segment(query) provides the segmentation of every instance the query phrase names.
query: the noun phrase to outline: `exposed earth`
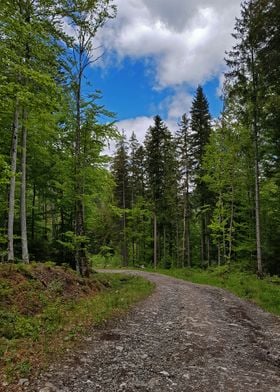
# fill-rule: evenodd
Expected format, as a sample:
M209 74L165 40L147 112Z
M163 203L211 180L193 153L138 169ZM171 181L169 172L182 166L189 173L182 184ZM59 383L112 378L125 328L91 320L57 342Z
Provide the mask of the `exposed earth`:
M133 271L128 273L138 274L147 278L156 283L156 289L154 294L137 306L126 316L109 324L105 328L93 331L79 350L69 353L61 364L54 365L37 379L23 384L23 390L41 392L76 392L167 391L185 392L190 391L261 392L280 391L280 319L237 297L221 289L193 284L161 275Z

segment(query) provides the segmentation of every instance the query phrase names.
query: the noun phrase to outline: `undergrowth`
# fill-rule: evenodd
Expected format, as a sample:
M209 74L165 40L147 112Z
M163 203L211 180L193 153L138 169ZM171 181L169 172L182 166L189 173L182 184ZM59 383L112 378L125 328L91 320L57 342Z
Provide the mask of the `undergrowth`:
M0 379L3 378L5 383L15 382L19 377L27 377L60 356L66 350L72 347L81 337L89 332L91 327L99 325L108 319L125 311L134 303L146 297L153 289L153 284L139 277L116 274L95 274L89 279L82 279L71 270L57 267L34 264L35 265L6 265L0 266Z

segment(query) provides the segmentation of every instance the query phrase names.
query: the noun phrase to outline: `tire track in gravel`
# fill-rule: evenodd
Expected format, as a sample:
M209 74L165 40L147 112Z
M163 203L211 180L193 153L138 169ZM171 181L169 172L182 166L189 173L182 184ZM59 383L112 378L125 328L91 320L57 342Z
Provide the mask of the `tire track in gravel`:
M26 390L39 392L111 392L164 391L189 392L193 391L257 392L280 391L280 319L247 302L240 299L222 289L194 284L166 276L137 271L126 271L149 279L156 284L156 290L150 297L135 307L123 318L115 321L102 330L97 329L87 338L82 348L69 354L61 364L53 366L37 380L26 386Z

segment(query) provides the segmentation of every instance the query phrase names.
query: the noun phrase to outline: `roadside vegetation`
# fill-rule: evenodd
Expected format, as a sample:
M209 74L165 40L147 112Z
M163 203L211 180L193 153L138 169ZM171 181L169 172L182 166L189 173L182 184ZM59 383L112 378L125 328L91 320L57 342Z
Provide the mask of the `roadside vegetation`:
M142 265L138 265L135 269L151 272L159 273L188 281L193 283L209 285L223 288L242 298L253 302L265 310L274 314L280 315L280 280L279 276L264 275L261 279L249 268L247 264L241 263L236 265L213 266L206 269L196 268L174 268L166 269L160 267L156 269ZM99 256L91 258L94 268L111 268L118 269L122 266L115 256L109 260ZM133 270L136 267L125 267Z
M82 278L67 267L57 267L50 263L45 264L34 264L0 265L0 379L4 380L4 384L16 381L20 378L27 377L56 359L68 349L77 344L82 337L88 333L93 326L101 325L108 319L118 315L128 309L131 305L147 296L153 289L153 285L142 278L118 274L114 275L106 274L94 274L88 279Z

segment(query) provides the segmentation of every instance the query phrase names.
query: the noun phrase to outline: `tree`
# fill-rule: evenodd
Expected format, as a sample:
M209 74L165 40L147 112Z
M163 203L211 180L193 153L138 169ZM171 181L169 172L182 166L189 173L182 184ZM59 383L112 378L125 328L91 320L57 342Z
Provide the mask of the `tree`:
M119 227L122 239L121 240L121 250L123 265L126 266L128 265L128 255L127 232L127 211L131 205L131 192L129 178L129 163L128 148L124 134L123 133L121 140L117 145L117 149L115 155L113 159L112 171L116 185L115 190L115 197L117 206L120 210L121 220Z
M261 215L260 204L260 120L262 115L261 110L261 96L262 92L261 83L261 78L258 60L258 53L262 45L260 38L262 32L260 15L258 8L260 2L256 0L248 0L243 3L241 7L241 17L237 19L233 36L236 40L236 44L228 54L227 65L230 67L231 71L227 73L227 78L232 81L232 87L229 91L231 96L240 97L245 104L246 117L245 121L251 130L254 152L255 206L256 251L257 255L257 266L258 272L261 276L263 268L262 263L261 238L261 226L260 217Z
M77 37L72 42L72 50L73 56L68 60L69 64L68 70L71 83L71 88L73 100L75 107L74 125L75 129L74 151L75 161L74 173L75 183L75 236L81 240L76 242L76 246L75 257L77 270L84 276L89 275L89 264L86 251L86 244L84 240L86 235L85 221L84 196L84 188L85 180L84 176L86 140L88 120L97 116L98 112L93 95L83 98L83 81L86 69L95 61L93 40L97 32L104 24L106 20L115 16L115 8L112 4L111 0L100 0L96 1L73 1L73 7L67 6L66 13L70 25L76 32Z
M235 123L231 116L223 112L223 117L221 122L217 124L210 137L210 140L205 152L203 163L204 173L205 171L204 179L210 190L215 196L216 202L212 214L210 224L212 239L217 248L218 261L218 265L231 262L234 253L242 257L242 250L251 246L249 232L250 232L248 215L243 212L250 210L250 203L247 196L248 190L251 186L248 180L252 174L248 169L248 154L250 150L250 135L247 129Z
M173 257L174 247L173 235L174 227L176 221L175 214L177 190L177 169L175 148L175 144L171 133L159 116L155 116L154 121L154 125L149 128L145 138L146 165L147 177L147 194L153 205L154 225L154 257L153 261L155 269L158 263L158 256L160 256L165 265L170 264L169 258Z
M2 72L1 79L2 89L6 105L13 109L14 118L10 120L13 124L11 164L12 170L12 175L10 183L9 198L8 229L8 261L14 261L13 237L15 194L15 177L17 161L17 147L20 128L22 132L21 140L21 225L22 259L25 263L29 261L26 220L26 172L27 134L29 115L34 113L34 107L39 112L49 105L53 108L56 100L52 101L51 97L54 90L58 96L53 70L57 69L56 57L59 49L54 40L51 45L52 36L50 30L54 31L55 27L50 28L47 9L50 7L50 3L38 2L35 6L34 2L21 0L12 5L10 1L3 1L0 12L2 22L0 34L3 39L1 45L5 56L1 68Z
M182 260L181 265L183 268L186 264L189 268L191 265L191 258L190 235L191 206L190 197L192 183L193 165L193 160L191 148L192 148L191 132L190 127L190 122L186 114L184 114L179 125L179 129L176 134L176 139L177 149L180 180L180 190L183 206L181 214L183 223L182 238Z
M204 171L202 163L206 147L209 141L211 130L209 107L209 104L201 86L198 86L195 97L192 103L191 112L191 119L192 143L192 151L194 172L195 192L197 200L197 206L200 216L200 223L201 227L200 236L201 240L200 241L201 264L204 265L205 261L209 266L210 260L210 238L208 226L210 221L210 216L209 211L212 201L212 196L208 188L207 184L203 181Z

